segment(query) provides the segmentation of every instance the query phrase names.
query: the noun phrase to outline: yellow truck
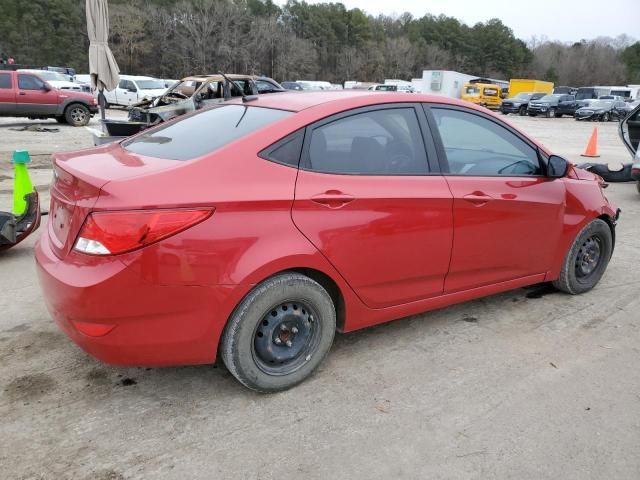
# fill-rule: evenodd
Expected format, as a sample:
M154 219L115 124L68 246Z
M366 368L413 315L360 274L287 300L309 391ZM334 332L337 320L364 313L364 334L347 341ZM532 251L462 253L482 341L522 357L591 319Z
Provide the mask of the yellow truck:
M509 83L509 90L508 97L510 98L514 97L520 93L542 93L553 94L554 84L555 83L543 81L530 79L511 79Z
M496 110L500 109L502 103L501 92L501 88L498 84L482 83L465 83L462 89L461 99L469 102L483 106L487 108Z

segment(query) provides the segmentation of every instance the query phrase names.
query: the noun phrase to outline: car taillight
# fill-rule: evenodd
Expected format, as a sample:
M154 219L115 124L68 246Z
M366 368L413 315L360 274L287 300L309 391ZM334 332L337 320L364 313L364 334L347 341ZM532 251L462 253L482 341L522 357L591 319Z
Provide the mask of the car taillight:
M204 209L146 210L135 211L95 212L90 214L86 220L79 234L74 246L74 250L89 255L114 255L132 251L162 240L185 230L203 221L213 214L213 208Z

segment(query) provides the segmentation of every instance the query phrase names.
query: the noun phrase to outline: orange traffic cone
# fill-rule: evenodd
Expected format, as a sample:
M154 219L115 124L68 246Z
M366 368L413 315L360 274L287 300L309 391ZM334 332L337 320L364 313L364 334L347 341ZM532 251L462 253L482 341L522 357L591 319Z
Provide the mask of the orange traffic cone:
M597 150L597 135L598 137L597 127L594 127L593 131L586 148L585 152L580 156L586 157L590 157L594 158L599 157Z

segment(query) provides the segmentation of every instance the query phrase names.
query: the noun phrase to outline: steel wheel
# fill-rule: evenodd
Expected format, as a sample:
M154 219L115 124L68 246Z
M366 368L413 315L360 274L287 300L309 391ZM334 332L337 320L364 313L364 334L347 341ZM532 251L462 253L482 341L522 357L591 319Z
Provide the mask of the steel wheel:
M253 342L253 353L257 366L264 372L271 375L287 375L297 370L308 360L308 356L316 349L319 338L321 325L315 321L316 316L312 308L303 302L297 301L289 301L278 305L266 312L256 329Z
M602 240L596 235L592 235L585 240L578 252L575 263L575 270L576 276L579 280L586 279L596 271L602 257Z

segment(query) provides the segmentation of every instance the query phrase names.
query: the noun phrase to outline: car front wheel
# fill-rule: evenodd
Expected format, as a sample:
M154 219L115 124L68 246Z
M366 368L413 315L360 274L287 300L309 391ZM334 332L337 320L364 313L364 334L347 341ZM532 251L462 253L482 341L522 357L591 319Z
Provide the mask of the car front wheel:
M250 389L265 393L281 391L292 387L309 377L326 356L333 342L336 326L336 315L333 301L325 289L313 279L291 271L271 277L255 287L240 303L226 325L220 344L220 355L225 365L235 378Z
M554 286L560 290L573 295L589 291L597 284L603 275L608 265L613 249L613 239L612 232L608 224L600 219L595 219L585 226L578 235L566 256L558 279L553 282Z
M64 117L65 117L67 123L71 125L76 127L85 126L89 123L91 116L89 109L85 106L81 104L71 104L66 108Z

